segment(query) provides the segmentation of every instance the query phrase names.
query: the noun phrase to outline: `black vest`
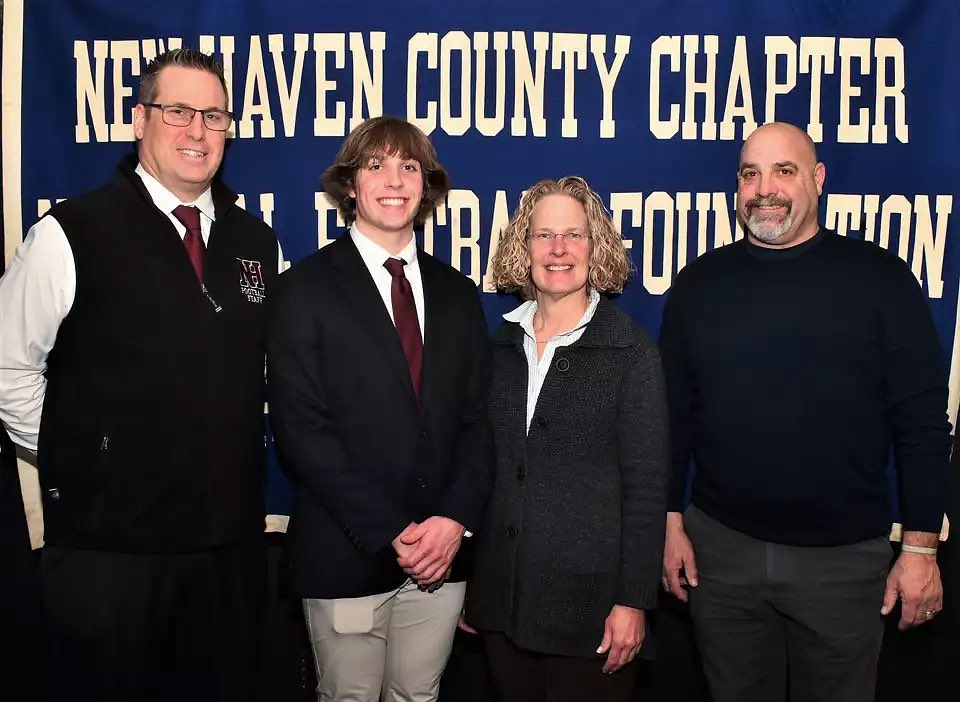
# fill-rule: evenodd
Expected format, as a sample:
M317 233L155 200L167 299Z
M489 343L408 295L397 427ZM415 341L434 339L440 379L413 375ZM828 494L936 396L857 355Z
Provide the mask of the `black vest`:
M214 182L213 194L216 216L206 252L203 287L198 281L183 244L170 219L153 204L129 157L120 166L115 180L98 190L63 202L50 211L65 231L76 265L77 286L74 304L62 323L49 359L38 452L47 542L56 545L127 552L188 552L249 537L263 530L265 297L277 277L278 244L268 226L234 204L237 196Z

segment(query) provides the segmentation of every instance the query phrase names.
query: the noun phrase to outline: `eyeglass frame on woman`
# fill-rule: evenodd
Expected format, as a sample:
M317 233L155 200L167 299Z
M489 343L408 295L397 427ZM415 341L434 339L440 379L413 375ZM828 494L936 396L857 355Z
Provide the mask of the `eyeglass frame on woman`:
M526 239L538 242L551 243L558 237L569 243L578 243L586 241L592 238L591 234L578 231L554 232L546 230L542 230L527 235Z
M200 109L180 104L141 103L145 107L152 107L160 110L164 123L170 126L181 127L187 127L192 123L196 114L200 113L202 118L201 121L205 128L220 132L227 131L233 123L235 118L232 112L218 108ZM184 113L189 113L189 119L181 124L174 123L168 120L167 109L175 108L184 111ZM207 116L212 114L223 115L227 118L226 126L221 129L208 123Z

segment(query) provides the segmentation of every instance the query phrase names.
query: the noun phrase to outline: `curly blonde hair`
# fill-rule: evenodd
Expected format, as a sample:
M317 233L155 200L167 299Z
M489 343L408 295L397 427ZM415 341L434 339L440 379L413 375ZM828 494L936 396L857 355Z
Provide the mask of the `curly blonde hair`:
M521 293L525 300L536 299L536 290L531 277L527 239L533 212L537 203L547 195L560 194L570 196L582 205L586 214L591 238L588 280L590 286L599 292L621 292L634 270L620 234L614 226L610 215L599 197L582 177L567 176L557 180L545 179L538 182L526 192L502 235L491 265L491 280L498 290Z

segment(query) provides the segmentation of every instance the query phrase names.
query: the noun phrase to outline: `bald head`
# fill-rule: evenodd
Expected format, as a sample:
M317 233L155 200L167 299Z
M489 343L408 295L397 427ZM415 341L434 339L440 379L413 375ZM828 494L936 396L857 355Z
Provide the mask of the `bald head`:
M757 245L772 248L785 248L799 244L813 237L818 231L818 201L825 177L825 168L817 159L815 145L808 135L796 126L784 123L770 123L755 130L745 142L740 153L737 211L739 221L746 229L751 240Z
M743 162L743 155L752 140L774 137L787 141L795 141L798 148L806 150L809 157L809 162L813 164L817 163L816 147L814 141L805 131L794 125L783 122L772 122L757 128L745 141L740 154L740 161Z

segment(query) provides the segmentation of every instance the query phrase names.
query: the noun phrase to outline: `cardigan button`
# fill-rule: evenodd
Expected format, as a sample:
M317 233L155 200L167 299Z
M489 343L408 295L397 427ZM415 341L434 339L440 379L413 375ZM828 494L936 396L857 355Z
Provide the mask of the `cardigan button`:
M547 429L547 418L541 414L537 414L537 426L543 429Z
M514 525L512 524L507 527L506 532L506 536L511 540L516 538L519 533L519 529Z
M567 372L570 367L570 361L566 358L562 357L556 360L555 366L559 372Z

